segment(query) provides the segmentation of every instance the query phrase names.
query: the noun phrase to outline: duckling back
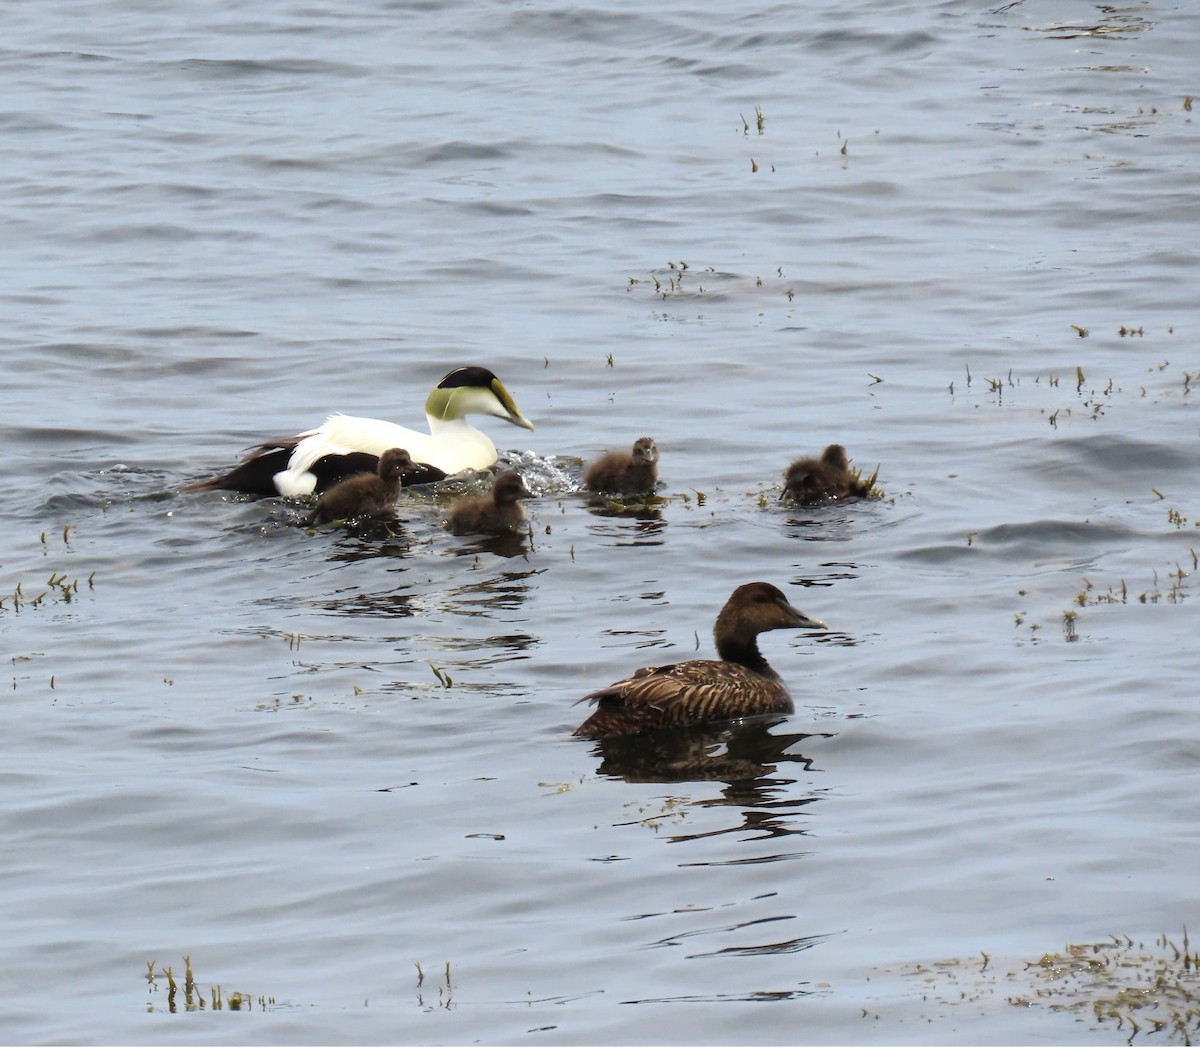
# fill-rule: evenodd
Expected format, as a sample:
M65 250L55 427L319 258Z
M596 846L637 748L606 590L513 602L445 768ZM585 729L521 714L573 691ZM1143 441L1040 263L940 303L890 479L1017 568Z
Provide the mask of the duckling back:
M313 511L303 522L308 527L356 517L376 515L391 509L399 496L405 471L414 467L407 450L392 447L381 454L375 473L362 473L346 478L324 492Z
M508 470L496 477L491 495L461 498L451 509L448 525L454 535L489 533L499 533L517 530L526 521L526 513L519 500L534 497L516 471Z
M585 474L585 485L590 491L617 494L626 496L653 493L657 484L659 453L653 438L643 437L634 442L631 452L608 452L590 464Z
M835 500L854 495L864 494L849 466L849 461L844 447L838 443L827 446L820 458L806 457L795 460L785 472L785 483L784 496L801 505L814 505L826 500Z

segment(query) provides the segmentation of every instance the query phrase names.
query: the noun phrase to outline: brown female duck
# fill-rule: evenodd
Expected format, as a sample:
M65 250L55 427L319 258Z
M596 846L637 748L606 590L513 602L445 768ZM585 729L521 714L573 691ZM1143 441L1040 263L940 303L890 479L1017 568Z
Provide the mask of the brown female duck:
M458 535L477 533L499 533L516 530L526 521L525 511L519 500L532 498L533 494L525 486L520 474L513 470L508 470L496 476L491 495L468 497L458 500L451 509L448 525L453 534Z
M626 495L653 494L658 480L657 467L659 453L653 438L642 437L633 443L631 452L607 452L589 466L585 474L585 487L591 491Z
M414 467L407 449L393 448L383 452L379 459L376 473L361 473L342 480L321 495L315 508L302 522L306 527L358 517L379 514L392 509L400 493L404 473Z
M777 587L763 581L738 586L719 613L713 634L720 660L694 660L637 670L633 675L582 698L598 707L573 735L596 740L670 727L698 724L766 713L791 713L794 707L787 689L759 650L757 639L760 633L781 628L825 629L825 624L798 611Z
M860 497L866 495L871 489L874 479L864 482L850 468L845 448L839 444L828 445L819 458L807 457L796 460L785 470L785 484L783 497L801 505L812 505L849 497Z

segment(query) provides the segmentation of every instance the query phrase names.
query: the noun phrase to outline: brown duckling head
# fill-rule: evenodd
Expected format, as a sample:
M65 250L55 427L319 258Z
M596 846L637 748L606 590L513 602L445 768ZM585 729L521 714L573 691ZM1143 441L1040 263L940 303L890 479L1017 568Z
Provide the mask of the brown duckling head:
M642 437L634 442L631 453L631 459L634 464L655 465L659 460L659 452L652 437Z
M385 480L396 480L402 478L405 473L416 468L407 450L399 448L392 448L387 450L380 456L377 471L379 477Z
M844 446L837 444L829 444L821 455L821 462L832 469L845 470L849 469L849 460Z
M497 476L493 485L493 499L496 505L501 506L515 505L519 500L533 498L533 493L526 487L520 474L514 470L507 470Z

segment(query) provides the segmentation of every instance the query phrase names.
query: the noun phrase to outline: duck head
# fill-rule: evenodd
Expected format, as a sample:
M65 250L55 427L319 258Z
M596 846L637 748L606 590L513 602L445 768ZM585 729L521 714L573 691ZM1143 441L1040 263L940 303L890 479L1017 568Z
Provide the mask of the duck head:
M765 582L753 582L737 587L718 616L715 633L719 636L728 635L750 636L777 629L794 628L817 629L827 628L824 622L803 613L793 606L776 586Z
M399 478L407 471L415 468L408 451L400 448L392 448L381 454L378 466L378 474L383 480Z
M442 421L461 418L469 414L484 414L502 418L524 429L533 430L535 426L522 415L511 395L501 381L488 369L476 366L456 368L447 374L430 393L426 403L426 413L430 418Z
M632 450L632 459L636 462L643 462L649 464L656 464L659 459L659 453L654 440L649 437L642 437L635 441Z
M493 489L493 497L496 505L511 505L521 499L528 499L534 497L533 493L527 489L520 474L514 470L507 470L499 475L494 482Z

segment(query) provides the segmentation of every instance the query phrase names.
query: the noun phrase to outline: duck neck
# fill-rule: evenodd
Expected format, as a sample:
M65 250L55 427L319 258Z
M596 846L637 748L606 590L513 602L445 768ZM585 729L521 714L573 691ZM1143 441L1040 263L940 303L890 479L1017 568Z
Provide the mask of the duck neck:
M723 661L736 663L763 675L774 677L776 675L759 649L756 636L745 638L738 638L718 631L715 636L717 652Z

